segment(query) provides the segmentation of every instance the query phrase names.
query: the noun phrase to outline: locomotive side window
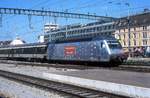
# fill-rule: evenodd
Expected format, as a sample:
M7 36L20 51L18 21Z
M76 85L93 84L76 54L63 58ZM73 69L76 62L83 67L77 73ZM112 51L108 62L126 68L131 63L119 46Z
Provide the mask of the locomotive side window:
M103 44L101 41L101 49L103 45Z
M105 46L104 42L101 42L101 48L105 48Z

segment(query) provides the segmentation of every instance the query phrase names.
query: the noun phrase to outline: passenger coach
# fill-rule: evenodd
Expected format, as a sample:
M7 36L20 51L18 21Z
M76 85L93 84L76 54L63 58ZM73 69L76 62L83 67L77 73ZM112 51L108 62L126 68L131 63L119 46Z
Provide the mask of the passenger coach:
M45 43L36 43L32 44L28 44L20 45L16 45L4 46L0 47L0 57L6 58L21 59L41 59L46 58L46 56L47 44Z

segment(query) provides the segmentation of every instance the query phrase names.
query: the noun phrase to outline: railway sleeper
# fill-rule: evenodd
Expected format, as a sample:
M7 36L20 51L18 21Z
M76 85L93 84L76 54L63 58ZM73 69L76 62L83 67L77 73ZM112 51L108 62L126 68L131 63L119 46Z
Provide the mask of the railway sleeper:
M91 94L93 95L88 95L87 98L92 98L103 97L103 95L101 95L95 94L97 95Z

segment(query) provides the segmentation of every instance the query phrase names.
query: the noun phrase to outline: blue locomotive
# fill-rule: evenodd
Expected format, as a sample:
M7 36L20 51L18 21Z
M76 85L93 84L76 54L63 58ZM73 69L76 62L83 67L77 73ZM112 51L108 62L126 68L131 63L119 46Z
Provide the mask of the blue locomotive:
M57 41L48 43L34 44L27 44L23 45L11 46L0 47L0 57L3 58L13 58L20 59L18 58L27 59L42 59L52 61L69 61L88 62L100 62L109 63L111 62L115 64L121 64L125 59L126 61L127 57L124 53L120 43L113 37L111 36L98 36L100 37L88 38L72 40Z
M111 62L115 64L121 64L125 59L126 61L127 57L124 53L121 45L114 37L110 36L102 36L100 37L93 38L81 39L75 40L64 42L66 41L57 41L48 45L48 54L47 59L50 60L55 60L72 61L76 61L93 62L98 62L109 63Z

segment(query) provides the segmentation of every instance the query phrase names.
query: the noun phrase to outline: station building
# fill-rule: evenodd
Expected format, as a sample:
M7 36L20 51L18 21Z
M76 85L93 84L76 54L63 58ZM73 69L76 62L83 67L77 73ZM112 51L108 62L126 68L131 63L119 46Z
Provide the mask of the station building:
M142 12L144 13L134 15L127 17L120 18L120 19L115 22L116 28L115 33L115 37L121 42L122 46L126 49L128 49L129 43L130 40L130 42L130 46L131 50L135 50L137 48L147 48L145 47L150 46L150 12ZM130 32L130 35L129 35L129 33L127 32ZM130 39L129 38L129 36L130 36Z
M44 37L44 41L46 42L50 41L49 42L56 40L60 40L72 38L82 38L94 36L110 35L114 35L115 29L115 22L98 21L99 22L95 22L86 24L77 24L67 25L54 30L51 30L46 33L45 33Z

